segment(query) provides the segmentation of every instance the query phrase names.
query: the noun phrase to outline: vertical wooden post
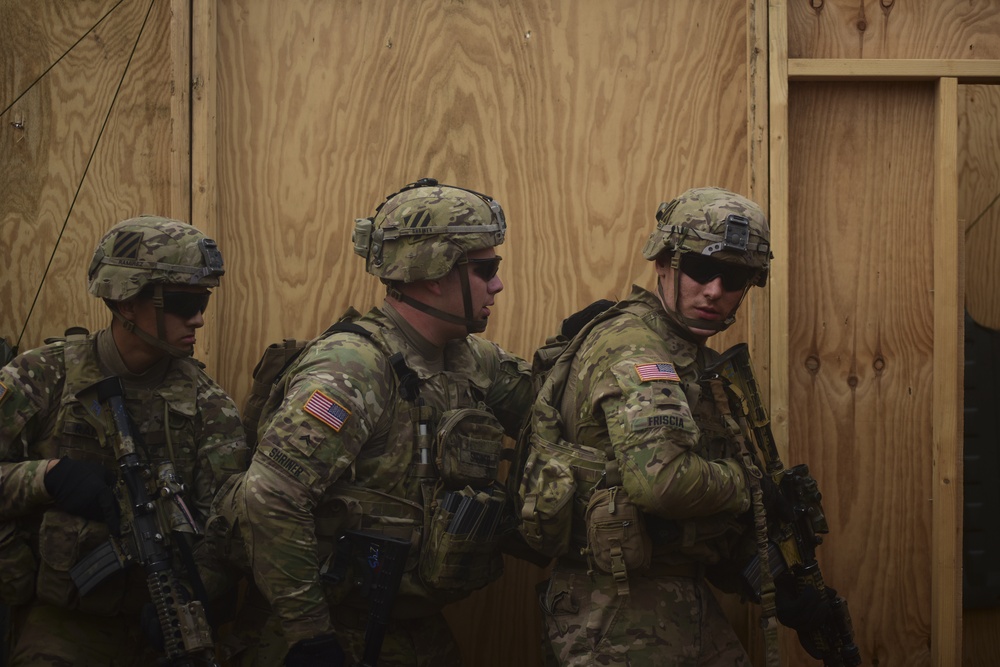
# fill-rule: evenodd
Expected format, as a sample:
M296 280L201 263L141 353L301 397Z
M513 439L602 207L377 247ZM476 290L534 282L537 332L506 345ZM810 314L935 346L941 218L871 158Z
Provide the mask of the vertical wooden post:
M223 252L224 261L230 261L232 256L222 244L222 231L218 217L217 185L216 78L217 4L215 0L187 0L191 3L190 14L191 46L191 163L190 186L192 223L217 240ZM204 349L212 356L213 350L222 349L223 322L216 320L208 329ZM218 307L224 302L227 292L223 277L223 287L214 295ZM221 357L209 371L213 376L218 376L221 370L219 366L227 361ZM213 309L216 314L225 312L221 306ZM233 387L226 387L227 391L232 391Z
M787 460L789 400L788 315L789 293L788 277L790 237L788 214L789 209L788 140L788 91L787 11L785 0L770 0L768 16L769 30L769 124L770 206L771 242L775 258L769 278L770 310L770 389L772 426L783 460Z
M935 131L933 298L934 326L933 370L934 386L932 513L931 649L934 665L944 667L961 664L962 654L962 591L961 586L962 500L963 408L963 348L962 231L958 223L957 134L957 78L948 77L939 79L936 102Z
M767 0L748 0L747 76L748 80L748 127L747 135L749 174L749 196L767 211L769 207L769 171L768 56L768 11ZM750 351L761 378L765 401L768 401L767 380L770 368L769 330L770 326L770 292L766 289L753 290L751 300L747 303L749 322L748 332Z
M170 0L170 43L171 81L174 88L171 92L170 171L170 215L181 220L190 221L191 207L190 184L190 141L191 137L190 116L191 48L190 0Z

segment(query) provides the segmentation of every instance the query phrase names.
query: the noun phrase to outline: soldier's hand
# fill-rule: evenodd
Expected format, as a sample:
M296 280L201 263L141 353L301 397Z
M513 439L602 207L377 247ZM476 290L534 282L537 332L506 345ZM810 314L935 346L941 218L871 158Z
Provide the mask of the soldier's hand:
M833 613L831 603L838 596L834 589L827 587L822 593L811 586L806 586L798 591L794 578L786 575L778 577L775 581L775 609L778 620L784 625L801 633L816 630L830 622Z
M344 667L346 663L346 657L334 635L324 635L317 637L298 641L289 650L285 658L285 667L323 667L327 666Z
M776 521L786 523L794 521L795 517L793 509L782 493L778 485L776 485L770 475L765 473L761 478L760 483L765 511L769 524Z
M91 461L81 461L64 457L45 473L44 484L47 491L53 498L57 509L89 520L104 521L114 535L120 535L120 514L112 489L116 481L115 475L101 464Z

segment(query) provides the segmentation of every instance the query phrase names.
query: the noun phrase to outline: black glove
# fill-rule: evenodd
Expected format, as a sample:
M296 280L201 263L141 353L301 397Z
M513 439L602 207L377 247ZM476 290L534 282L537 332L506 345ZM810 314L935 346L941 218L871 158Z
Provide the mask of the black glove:
M101 464L91 461L82 461L63 457L44 476L44 484L47 491L55 500L55 507L60 510L92 521L105 521L113 535L120 535L120 514L112 489L116 481L115 475Z
M804 587L801 591L797 590L795 579L787 574L775 579L775 609L777 618L783 625L800 633L809 632L821 628L830 621L833 611L830 603L838 596L834 589L826 587L823 593L809 586Z
M792 508L778 486L773 480L769 474L764 473L760 481L763 503L767 517L769 522L776 521L787 523L793 522L795 518Z
M298 641L289 650L285 658L285 667L344 667L346 663L345 655L334 635L324 635L317 637Z
M824 651L815 643L815 635L801 630L798 634L799 643L808 654L814 659L822 661L829 656L830 650Z

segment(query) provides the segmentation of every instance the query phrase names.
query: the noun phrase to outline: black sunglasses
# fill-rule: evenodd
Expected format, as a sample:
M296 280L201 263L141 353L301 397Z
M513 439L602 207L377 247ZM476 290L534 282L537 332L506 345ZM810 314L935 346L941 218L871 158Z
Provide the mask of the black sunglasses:
M707 256L691 253L683 253L680 260L680 271L703 286L718 277L721 277L723 289L731 292L745 289L758 272L754 269L713 259Z
M162 295L164 312L186 319L193 317L199 312L203 313L207 308L211 293L203 292L163 291Z
M502 257L498 255L487 258L483 258L467 259L472 271L485 282L488 282L497 275Z

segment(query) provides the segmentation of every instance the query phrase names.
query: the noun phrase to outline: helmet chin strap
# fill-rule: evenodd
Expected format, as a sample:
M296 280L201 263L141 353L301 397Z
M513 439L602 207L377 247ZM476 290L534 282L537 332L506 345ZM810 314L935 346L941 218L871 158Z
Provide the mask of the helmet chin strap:
M163 307L162 288L161 284L154 284L153 289L153 303L156 311L157 329L157 337L153 337L120 314L117 310L113 310L113 315L119 322L125 330L152 346L165 352L175 358L185 358L193 355L193 349L186 350L166 343L165 320Z
M487 319L476 319L473 314L471 291L468 274L464 268L467 264L467 256L456 263L455 267L464 267L458 272L463 296L464 318L455 315L430 306L407 295L394 288L388 288L387 293L390 297L436 318L449 323L464 326L469 334L485 332L487 325Z

